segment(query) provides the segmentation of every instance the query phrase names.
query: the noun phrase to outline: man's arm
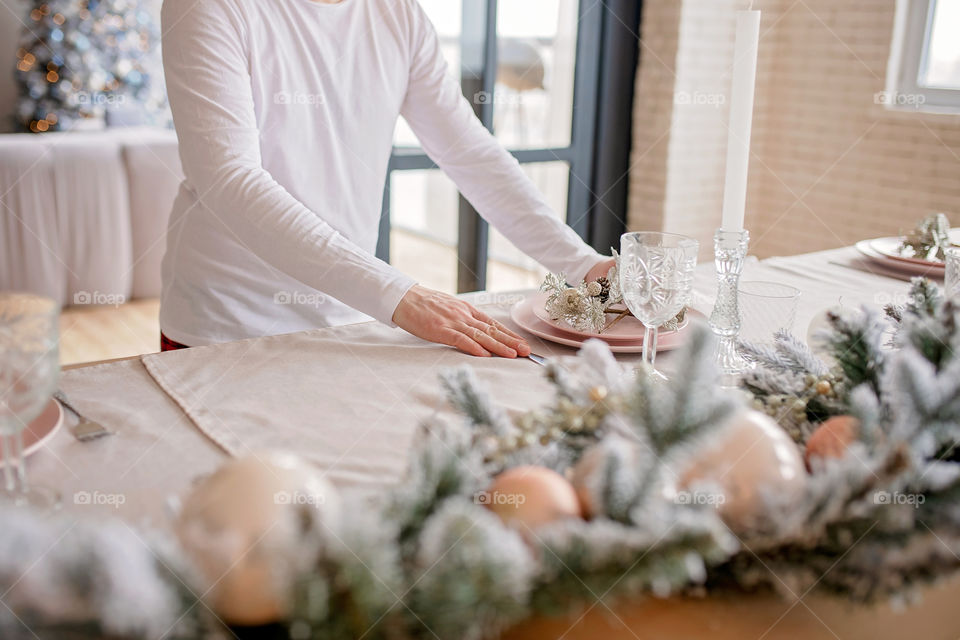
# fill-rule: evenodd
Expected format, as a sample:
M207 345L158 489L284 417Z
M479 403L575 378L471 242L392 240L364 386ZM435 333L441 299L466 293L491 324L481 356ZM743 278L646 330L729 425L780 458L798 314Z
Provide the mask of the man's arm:
M463 194L484 218L490 222L520 249L554 272L564 272L572 283L588 276L595 278L606 273L603 264L609 268L609 261L587 246L572 229L557 218L535 186L523 172L519 164L480 123L455 80L449 76L434 27L416 2L411 2L413 18L411 64L408 88L401 112L419 139L425 151L454 181Z
M414 285L414 280L354 245L288 192L262 166L250 79L244 47L244 24L233 3L222 0L165 0L162 9L164 70L180 146L180 154L187 181L209 214L222 217L239 240L265 263L385 323L395 324L421 338L452 346L473 355L515 357L529 354L529 348L519 336L461 300Z
M180 155L187 181L209 213L223 219L239 241L272 267L389 325L399 302L415 281L358 247L294 197L262 167L245 43L244 23L231 2L220 0L166 0L162 7L164 69L169 98L178 135Z

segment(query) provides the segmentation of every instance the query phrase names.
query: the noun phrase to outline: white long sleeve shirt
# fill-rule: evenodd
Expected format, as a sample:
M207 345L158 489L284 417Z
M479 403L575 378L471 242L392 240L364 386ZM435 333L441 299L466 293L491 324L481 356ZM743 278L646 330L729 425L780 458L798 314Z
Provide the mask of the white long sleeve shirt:
M390 324L395 307L415 281L374 256L384 183L396 119L402 113L427 153L449 176L480 213L523 251L554 271L563 271L576 281L602 258L556 217L516 162L477 120L454 79L448 77L435 30L415 0L345 0L334 5L304 0L165 0L162 11L164 69L185 176L171 214L164 260L160 325L167 337L191 346L375 319Z

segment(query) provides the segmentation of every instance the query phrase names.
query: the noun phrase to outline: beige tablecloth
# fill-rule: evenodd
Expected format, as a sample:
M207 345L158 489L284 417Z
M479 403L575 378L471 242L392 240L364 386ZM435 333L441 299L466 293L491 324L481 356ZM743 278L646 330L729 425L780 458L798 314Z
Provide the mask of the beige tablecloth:
M443 368L469 364L502 404L519 411L549 401L542 369L528 360L476 359L372 322L155 355L135 360L65 371L61 385L77 406L118 434L95 442L78 443L65 428L29 461L31 476L62 491L67 508L88 513L115 514L137 523L167 524L166 499L186 491L193 479L214 469L227 456L265 448L290 448L316 461L336 484L367 484L393 481L403 471L412 434L422 420L437 411L449 419L457 419L445 405L437 376ZM856 258L851 248L823 253L749 263L744 270L744 280L771 280L795 285L803 291L795 332L802 336L814 315L833 305L878 304L904 296L908 283L829 264ZM709 313L715 287L712 265L702 265L697 275L694 307ZM472 301L506 323L515 296L500 294L474 294ZM574 354L574 350L530 337L534 351L546 355ZM662 355L657 364L669 370L669 354ZM73 503L76 492L91 496ZM96 498L100 492L120 499Z
M437 377L442 370L469 364L484 383L495 389L499 400L509 408L522 409L550 395L541 367L528 359L475 358L425 342L405 332L374 322L144 356L143 365L157 383L211 440L233 456L268 448L298 451L312 459L338 483L381 483L396 480L405 469L405 452L415 426L435 413L450 413ZM504 306L483 307L506 321Z

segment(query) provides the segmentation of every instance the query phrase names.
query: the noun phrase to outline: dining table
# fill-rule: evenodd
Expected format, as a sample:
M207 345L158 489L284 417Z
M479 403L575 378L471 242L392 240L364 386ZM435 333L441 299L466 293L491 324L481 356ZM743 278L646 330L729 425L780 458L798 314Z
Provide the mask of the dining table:
M82 442L71 434L77 418L69 414L62 430L28 460L29 478L61 492L64 511L91 518L116 517L134 527L170 529L178 502L197 482L231 457L272 450L292 451L313 463L337 486L379 492L403 479L413 438L426 419L461 420L446 400L437 374L451 368L469 366L490 394L511 413L546 405L553 395L542 366L528 359L479 358L418 339L400 329L372 321L68 367L61 372L60 388L79 411L113 432L112 436ZM766 637L862 637L879 623L892 633L931 631L923 637L957 637L960 631L950 606L960 592L960 581L931 590L921 616L896 612L888 607L852 609L820 596L808 595L798 604L770 598L671 600L655 605L638 624L685 630L681 634L661 637L745 637L742 625L750 621ZM784 283L801 290L793 332L804 340L829 308L880 307L907 300L909 279L865 260L853 247L807 254L747 260L741 280ZM494 318L523 333L511 320L510 309L531 291L465 293L464 298ZM718 285L712 262L702 262L697 268L691 307L709 317ZM533 352L551 358L575 355L576 350L526 334ZM618 616L596 607L583 621L615 627L633 614L627 611ZM568 638L591 637L599 627L563 625ZM551 637L552 631L531 627L519 637ZM671 352L662 353L656 363L670 374ZM624 364L640 362L640 354L618 354Z

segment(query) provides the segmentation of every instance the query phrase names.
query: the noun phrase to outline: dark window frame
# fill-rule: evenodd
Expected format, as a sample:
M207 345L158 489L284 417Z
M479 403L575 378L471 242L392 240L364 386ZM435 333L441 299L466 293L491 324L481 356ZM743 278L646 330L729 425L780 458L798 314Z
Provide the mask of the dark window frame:
M566 221L575 231L600 252L607 253L611 246L619 246L619 236L626 228L627 191L634 85L638 61L641 0L580 0L578 22L571 135L569 146L513 150L509 151L521 164L560 161L567 162L569 169ZM475 101L471 98L478 90L494 95L497 64L496 23L498 0L463 0L463 26L461 38L461 86L482 124L492 132L494 100ZM485 289L489 226L461 194L459 198L458 243L458 292ZM394 171L437 168L435 164L419 147L394 147L388 166L383 199L377 256L389 262L390 214L390 179Z

